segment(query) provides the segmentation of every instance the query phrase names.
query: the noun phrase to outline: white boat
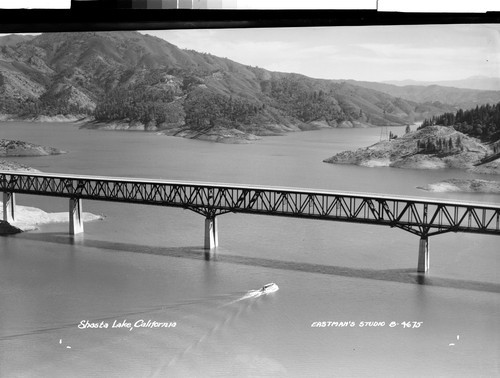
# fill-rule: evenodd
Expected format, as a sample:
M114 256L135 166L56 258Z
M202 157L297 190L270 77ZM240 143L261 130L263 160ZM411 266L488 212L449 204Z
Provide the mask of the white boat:
M278 285L274 283L269 283L265 285L259 290L263 293L267 294L278 291L279 289Z

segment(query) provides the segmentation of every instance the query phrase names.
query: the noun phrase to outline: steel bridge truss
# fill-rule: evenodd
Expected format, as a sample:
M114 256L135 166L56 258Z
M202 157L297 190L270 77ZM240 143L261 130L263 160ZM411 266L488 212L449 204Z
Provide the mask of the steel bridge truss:
M36 174L9 173L4 171L0 173L0 190L5 193L19 193L96 200L135 203L188 209L212 219L219 215L227 213L239 213L258 214L382 225L399 228L425 238L429 236L451 232L463 232L500 235L500 205L474 204L394 197L382 195L340 193L321 191L309 191L270 187L266 188L238 185L224 185L200 183L189 183L133 179L95 178L90 176L76 177Z

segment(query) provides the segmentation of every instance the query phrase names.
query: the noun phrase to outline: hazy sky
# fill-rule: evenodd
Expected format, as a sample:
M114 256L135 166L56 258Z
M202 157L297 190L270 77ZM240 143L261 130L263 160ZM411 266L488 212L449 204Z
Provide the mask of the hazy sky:
M500 25L418 25L416 26L379 26L373 27L363 26L312 28L262 29L169 30L142 32L160 37L180 47L229 58L238 62L275 71L295 72L318 78L337 79L350 79L376 81L412 79L425 81L462 79L471 76L480 75L500 77Z

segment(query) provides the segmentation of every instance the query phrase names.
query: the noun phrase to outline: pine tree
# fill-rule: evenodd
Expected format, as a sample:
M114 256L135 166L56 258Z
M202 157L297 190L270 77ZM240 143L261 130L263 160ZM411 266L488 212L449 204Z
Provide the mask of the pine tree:
M432 125L454 126L454 129L468 135L479 138L484 141L493 141L499 138L500 130L500 103L493 105L488 104L480 106L478 105L473 109L466 110L460 109L455 113L445 113L439 116L434 116L429 119L425 119L419 129Z

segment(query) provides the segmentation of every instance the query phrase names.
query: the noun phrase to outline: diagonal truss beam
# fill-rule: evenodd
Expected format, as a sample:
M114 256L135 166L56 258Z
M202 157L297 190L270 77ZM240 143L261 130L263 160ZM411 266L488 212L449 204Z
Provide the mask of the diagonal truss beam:
M399 197L376 194L359 194L314 190L308 190L268 187L140 179L48 174L36 174L4 171L0 171L0 191L10 193L20 193L108 201L134 203L185 208L206 216L214 216L230 212L281 216L382 225L399 228L420 236L427 236L450 232L462 232L500 235L500 205L493 204L467 203Z

